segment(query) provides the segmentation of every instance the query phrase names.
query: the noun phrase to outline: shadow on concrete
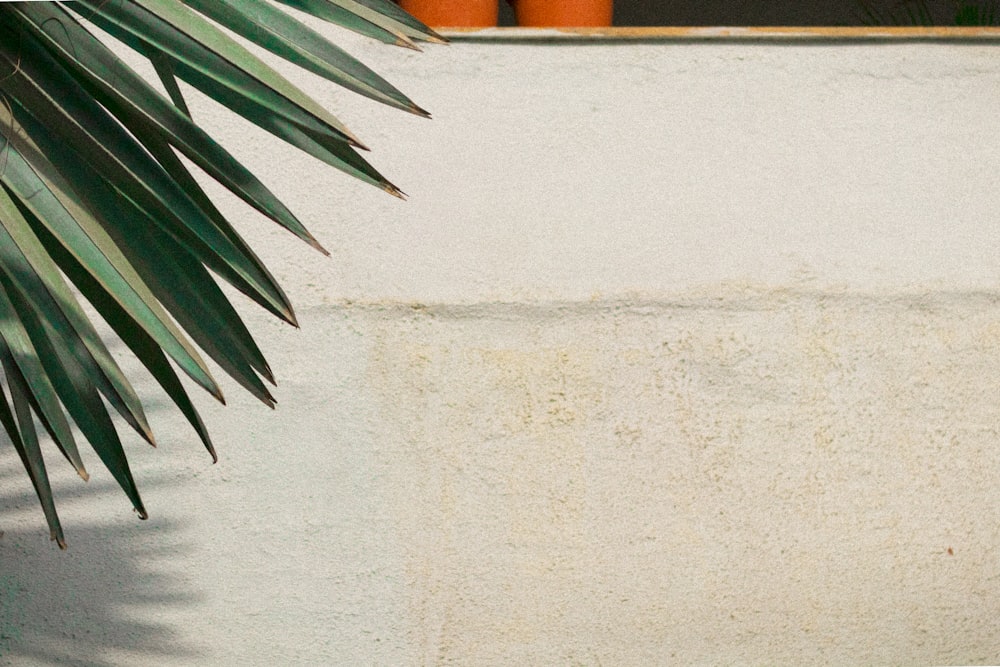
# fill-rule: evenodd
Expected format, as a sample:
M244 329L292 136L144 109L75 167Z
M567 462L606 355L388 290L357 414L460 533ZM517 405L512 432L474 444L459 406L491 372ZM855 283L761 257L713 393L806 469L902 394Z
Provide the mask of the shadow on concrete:
M112 494L120 507L120 491L111 481L83 483L76 477L52 483L70 547L62 552L49 540L38 502L13 450L0 445L0 543L0 665L82 665L98 667L129 664L199 664L200 651L172 628L168 619L197 603L198 597L169 566L187 551L181 526L168 520L122 521L120 513L112 512L107 525L92 520L106 512L91 511L93 503L109 507ZM158 481L145 479L143 485L154 486Z

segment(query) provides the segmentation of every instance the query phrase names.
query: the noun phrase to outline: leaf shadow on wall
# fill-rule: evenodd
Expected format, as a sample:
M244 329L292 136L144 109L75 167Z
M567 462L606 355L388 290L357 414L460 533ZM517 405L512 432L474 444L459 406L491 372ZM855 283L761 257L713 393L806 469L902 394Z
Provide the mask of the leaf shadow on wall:
M0 446L0 550L0 665L32 665L67 664L100 667L128 664L195 664L202 653L165 620L195 605L199 598L168 566L190 548L185 546L182 527L175 522L153 518L144 523L118 512L107 513L109 495L118 496L115 507L121 507L119 489L110 481L82 481L75 477L52 482L70 548L61 552L49 538L39 505L13 448ZM106 522L94 522L90 516L107 516ZM143 486L154 486L157 480L144 479ZM61 462L52 457L53 469Z

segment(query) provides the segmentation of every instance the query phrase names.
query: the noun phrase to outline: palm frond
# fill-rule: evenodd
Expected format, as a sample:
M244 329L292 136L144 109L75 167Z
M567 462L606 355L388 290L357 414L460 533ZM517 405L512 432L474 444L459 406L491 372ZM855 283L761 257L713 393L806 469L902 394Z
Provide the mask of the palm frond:
M84 479L88 478L69 423L73 421L143 518L147 515L107 404L147 441L155 442L138 396L75 298L81 293L150 372L215 458L215 448L174 367L222 402L224 397L202 354L265 404L273 406L271 370L242 320L215 280L220 277L277 317L295 325L291 303L271 274L199 185L177 152L255 209L318 250L325 252L303 224L266 186L191 118L177 78L311 156L398 196L402 194L357 153L364 144L323 107L226 34L231 31L290 62L378 102L422 116L429 115L383 78L270 0L78 0L74 2L13 2L0 4L0 359L4 380L0 395L0 425L19 455L40 500L53 539L65 547L35 423L36 418L62 454ZM441 42L441 38L387 0L280 0L281 4L387 43L414 48L418 41ZM89 23L148 57L168 94L164 96L88 29Z

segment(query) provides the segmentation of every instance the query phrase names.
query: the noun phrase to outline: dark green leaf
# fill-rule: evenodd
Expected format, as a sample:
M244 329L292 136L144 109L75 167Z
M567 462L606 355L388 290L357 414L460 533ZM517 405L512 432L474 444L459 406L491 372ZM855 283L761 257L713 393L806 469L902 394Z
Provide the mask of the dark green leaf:
M58 544L61 549L66 549L66 543L54 503L52 491L29 408L27 382L14 361L5 341L0 335L0 361L4 369L13 401L17 420L16 425L5 396L0 396L0 419L31 480L42 506L50 531L50 538ZM6 305L4 298L0 295L0 318Z
M154 440L139 399L63 280L61 273L35 235L5 188L0 186L0 269L45 321L49 322L61 339L59 347L75 357L91 374L91 380L130 424L152 444Z
M146 513L139 495L117 432L99 393L95 389L91 380L92 372L79 363L77 357L70 353L65 345L60 344L60 334L48 323L38 317L31 306L6 277L0 275L0 281L15 311L29 334L46 372L51 379L63 403L106 467L130 499L141 518L146 519Z
M159 303L104 229L85 207L80 206L68 186L51 168L43 172L35 172L20 151L29 152L36 164L44 164L44 159L35 146L24 140L19 148L11 142L6 155L6 168L0 175L0 179L18 196L23 207L33 213L28 219L37 233L39 226L44 226L75 260L117 300L120 305L193 379L213 393L219 390L207 368L181 333L163 311Z
M336 118L269 67L197 14L179 3L150 0L78 0L70 6L103 29L149 57L153 54L163 53L231 89L256 100L275 113L320 132L338 135L357 145L362 145ZM177 74L187 81L184 71L177 69ZM84 6L91 11L82 12Z
M428 115L393 86L357 60L284 12L263 0L182 0L187 4L228 28L268 50L316 74L360 94L395 107L424 116Z
M85 170L74 174L78 184L74 191L101 222L108 234L146 282L151 291L199 346L239 382L269 406L274 406L273 398L253 372L252 358L263 358L238 315L204 267L187 249L149 220L145 213L117 193L93 171ZM39 143L47 156L56 160L73 160L66 147L39 134Z
M56 166L62 171L70 173L81 168L91 169L114 181L120 193L145 211L163 228L198 254L199 258L241 290L257 293L287 319L291 319L291 306L274 280L256 257L240 250L218 228L148 153L54 61L46 54L39 54L26 63L17 63L16 50L5 45L0 26L0 67L7 57L10 73L3 83L12 99L37 120L42 133L60 140L75 151L77 157ZM42 140L35 132L25 130L41 146ZM27 129L29 124L21 119L21 124Z
M162 140L174 146L226 187L263 213L322 251L321 247L288 209L248 170L175 106L169 103L133 70L120 62L116 56L66 13L45 3L26 5L20 10L29 22L28 27L53 50L57 51L75 74L79 82L126 125L141 130L134 135L149 148L148 138L160 136ZM173 65L169 56L161 55L154 60L173 72ZM52 28L54 18L59 20L59 29Z

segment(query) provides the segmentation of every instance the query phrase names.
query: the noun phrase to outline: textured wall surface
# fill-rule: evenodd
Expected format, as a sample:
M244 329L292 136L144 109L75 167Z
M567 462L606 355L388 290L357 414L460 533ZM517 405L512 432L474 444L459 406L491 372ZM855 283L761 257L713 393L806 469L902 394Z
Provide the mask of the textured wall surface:
M325 260L232 201L226 203L299 307L298 332L243 307L280 380L274 413L228 384L228 408L199 397L223 460L213 467L182 420L145 382L160 449L129 441L151 520L140 524L93 459L89 486L62 470L55 485L71 549L62 554L48 543L41 513L9 447L0 456L0 665L355 665L947 664L1000 662L1000 228L997 223L1000 144L994 135L1000 99L1000 46L964 43L460 43L419 54L345 41L436 116L425 122L354 99L310 78L299 80L370 144L374 163L411 196L405 203L319 167L200 101L193 110L290 203L333 254Z

